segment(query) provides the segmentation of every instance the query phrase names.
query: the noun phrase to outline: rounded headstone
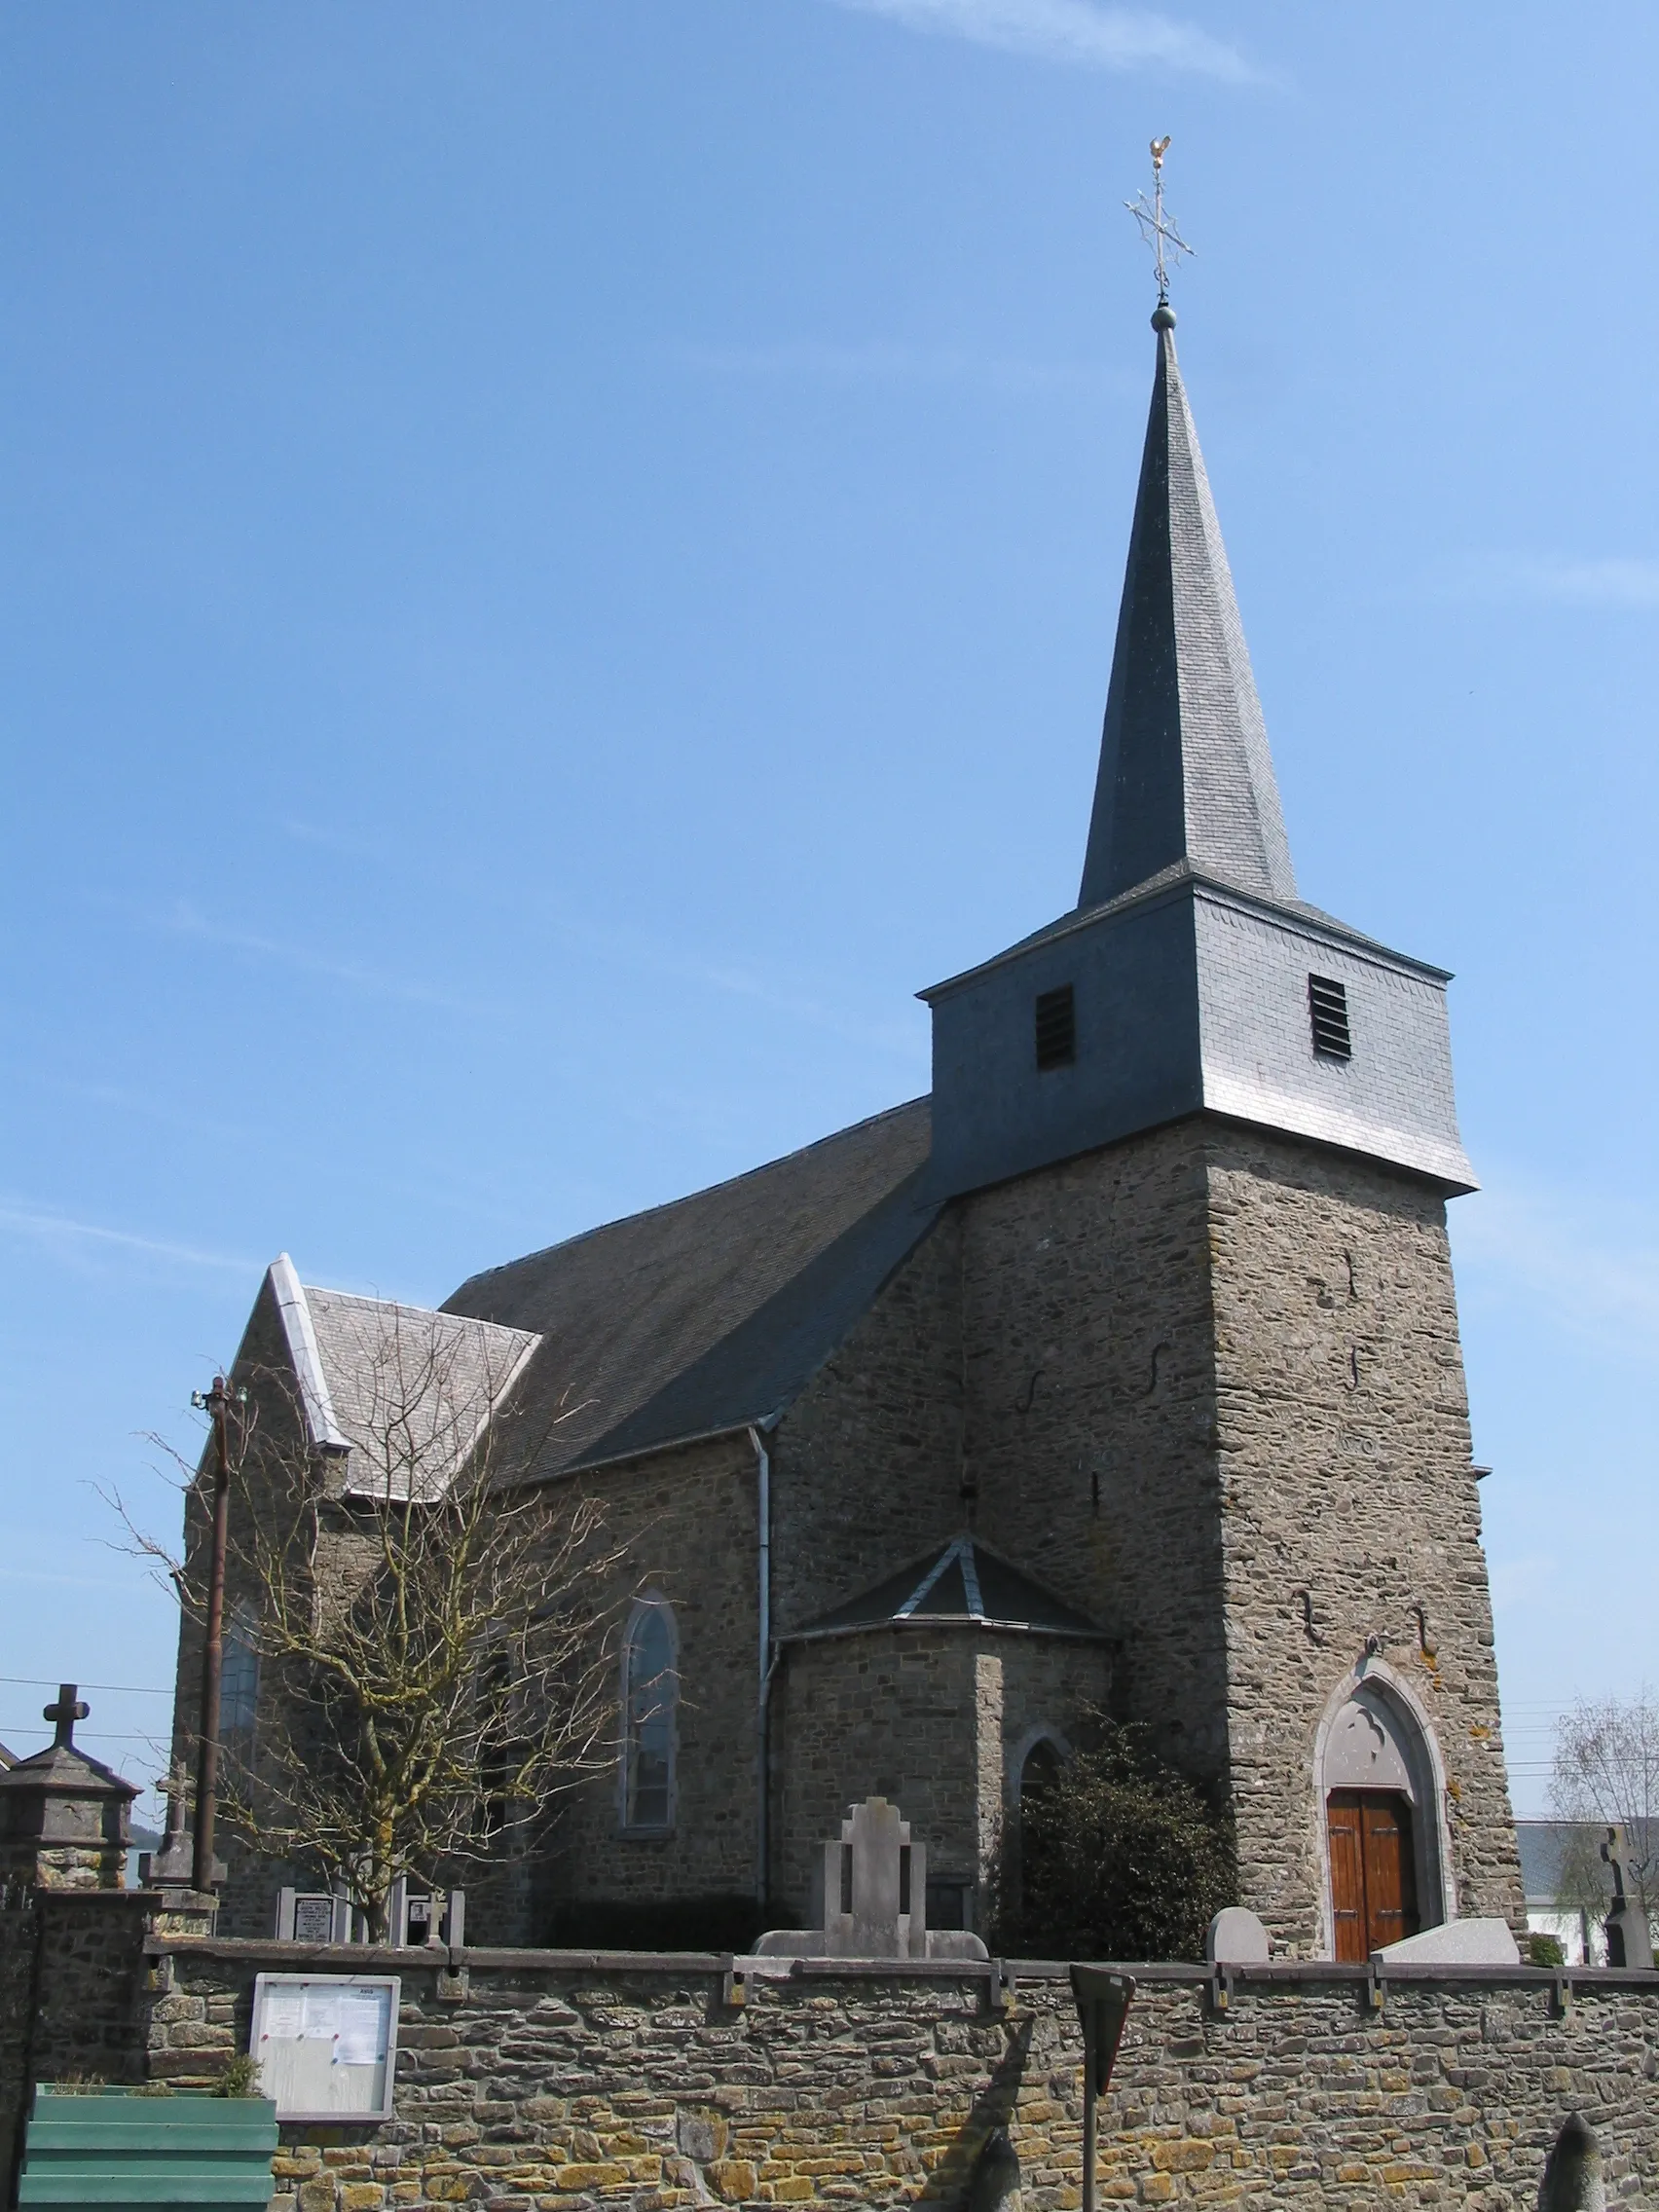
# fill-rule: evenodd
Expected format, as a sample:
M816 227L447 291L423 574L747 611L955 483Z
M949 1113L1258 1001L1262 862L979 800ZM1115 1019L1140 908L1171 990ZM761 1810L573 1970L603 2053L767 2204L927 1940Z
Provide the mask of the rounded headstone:
M1243 1907L1234 1906L1219 1911L1210 1924L1206 1938L1206 1959L1210 1964L1242 1965L1267 1963L1271 1955L1271 1939L1265 1926L1254 1913Z

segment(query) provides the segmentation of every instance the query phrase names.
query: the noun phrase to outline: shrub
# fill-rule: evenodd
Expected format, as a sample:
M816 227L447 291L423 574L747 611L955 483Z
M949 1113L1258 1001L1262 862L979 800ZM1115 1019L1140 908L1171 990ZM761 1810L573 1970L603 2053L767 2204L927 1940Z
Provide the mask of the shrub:
M1236 1894L1231 1832L1191 1781L1153 1754L1144 1729L1102 1722L1097 1744L1075 1756L1038 1791L1027 1791L1018 1813L1007 1825L995 1873L994 1941L1005 1954L1120 1960L1202 1959L1208 1922Z
M1565 1947L1559 1938L1553 1935L1533 1933L1527 1937L1528 1962L1536 1967L1558 1967L1567 1964Z
M258 2064L252 2054L236 2054L229 2060L213 2084L211 2094L225 2098L256 2097L261 2095Z

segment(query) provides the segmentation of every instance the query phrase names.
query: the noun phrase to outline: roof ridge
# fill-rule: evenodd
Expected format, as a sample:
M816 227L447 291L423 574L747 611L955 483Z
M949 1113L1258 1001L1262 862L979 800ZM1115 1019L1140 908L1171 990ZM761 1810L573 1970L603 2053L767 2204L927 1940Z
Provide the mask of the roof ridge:
M735 1188L851 1136L931 1104L931 1092L926 1092L830 1132L744 1171L656 1204L614 1217L468 1275L452 1295L526 1265L573 1248L620 1227L672 1213L697 1200ZM447 1300L439 1310L452 1311Z
M385 1299L318 1284L301 1283L307 1297L319 1296L344 1303L442 1320L460 1326L470 1326L497 1332L506 1336L533 1336L537 1333L467 1313L455 1311L444 1306L427 1307L399 1299Z

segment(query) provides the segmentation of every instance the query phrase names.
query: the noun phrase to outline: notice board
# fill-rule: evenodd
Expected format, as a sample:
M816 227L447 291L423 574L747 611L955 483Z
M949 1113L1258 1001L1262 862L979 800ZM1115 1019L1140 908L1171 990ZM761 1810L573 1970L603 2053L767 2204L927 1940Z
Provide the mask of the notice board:
M391 2117L400 1978L394 1975L260 1973L256 1978L250 2047L259 2069L262 2093L276 2100L278 2121L381 2120Z

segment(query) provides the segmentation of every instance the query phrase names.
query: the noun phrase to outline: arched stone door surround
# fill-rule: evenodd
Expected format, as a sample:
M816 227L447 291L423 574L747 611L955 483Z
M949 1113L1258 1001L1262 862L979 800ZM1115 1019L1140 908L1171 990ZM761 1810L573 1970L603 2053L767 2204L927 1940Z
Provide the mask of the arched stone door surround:
M1328 1805L1332 1790L1395 1793L1410 1806L1417 1911L1422 1929L1456 1917L1446 1812L1446 1777L1432 1721L1409 1683L1383 1661L1366 1654L1330 1695L1316 1734L1312 1757L1313 1813L1320 1876L1320 1956L1337 1955Z

